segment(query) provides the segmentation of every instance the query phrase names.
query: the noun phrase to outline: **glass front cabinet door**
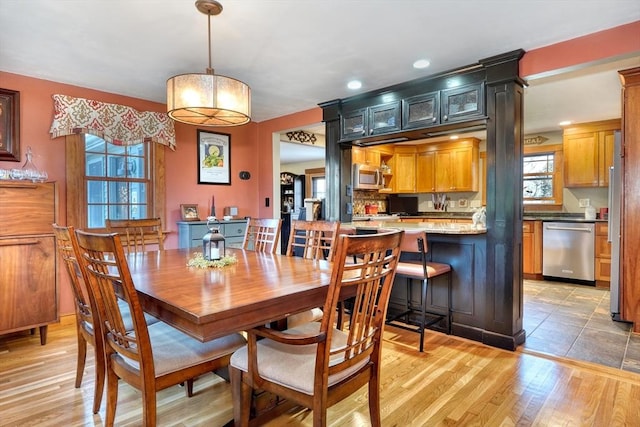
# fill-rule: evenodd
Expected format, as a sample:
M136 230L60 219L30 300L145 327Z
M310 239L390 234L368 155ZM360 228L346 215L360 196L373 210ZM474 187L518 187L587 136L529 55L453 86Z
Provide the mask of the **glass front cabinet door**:
M443 124L453 122L469 120L476 116L483 116L484 112L484 88L483 84L474 84L441 91L442 110L441 119Z
M440 123L440 117L439 92L433 92L431 93L423 94L404 99L402 102L402 128L407 129L422 128L436 125Z
M359 109L345 112L341 115L341 140L347 140L361 138L366 136L366 131L368 127L368 108Z
M396 131L400 129L400 101L387 103L369 108L369 135L377 135Z
M365 108L345 111L341 116L341 140L351 140L361 138L368 136L383 134L400 130L400 101L396 101Z

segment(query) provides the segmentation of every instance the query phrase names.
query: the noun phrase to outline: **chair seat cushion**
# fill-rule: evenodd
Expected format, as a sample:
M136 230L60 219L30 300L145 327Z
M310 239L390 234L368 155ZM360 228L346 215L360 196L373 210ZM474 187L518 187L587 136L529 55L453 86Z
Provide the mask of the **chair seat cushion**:
M317 344L295 346L276 342L269 339L264 339L257 342L258 358L258 367L260 376L268 380L309 395L313 394L316 351ZM360 369L369 362L368 358L342 372L329 376L328 384L329 388ZM230 365L245 372L248 370L247 355L247 347L245 346L235 352L231 358ZM283 331L289 334L315 334L319 332L320 322L311 322ZM331 349L338 349L346 346L347 334L334 328L332 335ZM330 365L340 362L343 358L337 355L330 361Z
M207 361L216 359L231 354L246 343L245 337L237 333L203 343L185 334L163 322L159 321L148 326L148 330L151 342L156 377ZM135 369L139 369L139 365L136 361L122 357L127 363Z
M298 313L292 315L287 317L287 328L291 329L292 328L296 327L309 322L316 322L322 319L323 315L322 309L318 308L313 308L313 309Z
M421 262L410 262L402 261L404 262L399 262L396 271L396 276L404 276L419 279L424 279L424 274L423 267ZM451 266L447 264L431 262L427 262L427 272L428 278L435 277L448 272L451 271Z

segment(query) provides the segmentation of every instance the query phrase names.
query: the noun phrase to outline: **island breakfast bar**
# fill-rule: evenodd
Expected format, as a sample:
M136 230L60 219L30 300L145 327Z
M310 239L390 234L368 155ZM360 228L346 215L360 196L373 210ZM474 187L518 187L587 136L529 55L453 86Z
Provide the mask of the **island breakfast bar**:
M366 233L381 229L424 229L428 235L428 250L432 261L449 264L452 268L452 277L450 307L447 307L448 291L445 277L438 278L429 286L427 297L427 312L443 313L451 309L451 334L497 347L515 350L513 337L503 335L489 327L495 319L487 322L487 315L494 312L490 306L495 299L488 295L485 270L486 260L486 228L474 228L472 224L454 223L384 221L369 220L341 224L341 232L348 233L361 232ZM406 286L394 286L389 306L390 312L395 310L403 311L407 304ZM420 304L420 286L412 286L410 300L414 306ZM445 328L436 324L436 329L444 331Z

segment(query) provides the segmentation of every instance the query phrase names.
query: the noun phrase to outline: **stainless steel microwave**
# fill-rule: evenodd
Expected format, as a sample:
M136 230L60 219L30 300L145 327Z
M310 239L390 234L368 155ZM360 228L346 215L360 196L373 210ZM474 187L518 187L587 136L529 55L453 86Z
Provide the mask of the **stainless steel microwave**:
M354 164L352 168L353 172L353 189L370 190L377 190L383 188L383 176L379 168L371 165L363 164Z

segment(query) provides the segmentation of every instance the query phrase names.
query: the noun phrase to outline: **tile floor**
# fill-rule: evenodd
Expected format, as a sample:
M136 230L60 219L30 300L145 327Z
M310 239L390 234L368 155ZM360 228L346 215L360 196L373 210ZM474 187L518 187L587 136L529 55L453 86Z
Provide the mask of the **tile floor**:
M611 321L609 291L589 286L547 281L524 280L524 328L526 332L526 341L524 345L525 349L591 362L624 370L640 373L640 336L630 333L630 324Z

